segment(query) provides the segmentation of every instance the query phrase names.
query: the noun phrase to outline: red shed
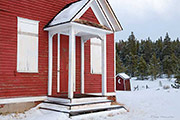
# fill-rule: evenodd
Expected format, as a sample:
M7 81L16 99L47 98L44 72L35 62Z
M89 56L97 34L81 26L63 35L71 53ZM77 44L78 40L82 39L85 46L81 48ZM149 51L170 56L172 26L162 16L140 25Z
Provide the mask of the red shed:
M130 80L130 78L127 74L123 73L119 73L118 75L117 73L116 80L116 90L130 91L131 91Z

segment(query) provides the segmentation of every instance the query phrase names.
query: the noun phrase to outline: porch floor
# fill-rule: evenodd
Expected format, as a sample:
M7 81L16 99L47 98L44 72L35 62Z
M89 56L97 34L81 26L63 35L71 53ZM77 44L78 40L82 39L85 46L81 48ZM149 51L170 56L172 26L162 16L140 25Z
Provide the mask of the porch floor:
M73 98L87 98L92 97L90 98L95 97L105 97L101 95L95 95L81 94L74 94ZM69 99L68 96L68 94L62 94L58 95L50 96L47 97L51 97L60 98Z

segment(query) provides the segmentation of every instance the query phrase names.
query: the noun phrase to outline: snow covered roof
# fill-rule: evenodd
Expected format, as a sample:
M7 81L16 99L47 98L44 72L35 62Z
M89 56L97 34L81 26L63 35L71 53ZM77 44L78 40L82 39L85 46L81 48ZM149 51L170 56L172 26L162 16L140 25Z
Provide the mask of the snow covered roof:
M57 15L52 18L44 28L44 29L46 28L55 26L71 22L75 22L75 20L80 18L87 9L91 7L96 14L98 14L99 18L98 20L102 21L100 23L100 24L109 28L109 30L114 31L118 31L122 30L120 23L114 13L108 1L106 0L78 0L78 1L68 4L62 9L60 11Z
M123 73L120 73L116 76L119 76L125 80L130 79L130 78L127 74Z

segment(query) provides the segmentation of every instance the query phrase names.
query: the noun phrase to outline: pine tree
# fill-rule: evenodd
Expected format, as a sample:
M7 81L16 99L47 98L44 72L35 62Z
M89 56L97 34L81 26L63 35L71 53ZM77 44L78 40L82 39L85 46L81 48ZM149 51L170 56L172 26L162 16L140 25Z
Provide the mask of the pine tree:
M172 51L171 42L170 40L172 39L170 38L168 33L166 33L166 35L164 39L164 43L162 53L163 59L165 58L163 57L170 56L171 56L173 49Z
M170 78L173 73L172 67L171 62L172 64L171 56L167 55L166 55L163 60L163 69L164 73L168 75L168 78Z
M147 66L146 62L143 58L142 56L141 56L139 61L137 69L138 69L138 75L140 79L144 80L146 78L147 74Z
M145 41L144 49L144 53L143 57L146 62L149 63L150 57L151 59L153 48L152 50L153 46L152 48L152 42L150 38L150 37L147 38L149 39Z
M130 54L126 56L127 72L131 77L134 77L137 71L137 56L132 54L130 51Z
M177 62L179 62L177 57L176 57L174 53L171 55L171 64L172 74L176 74L178 70L178 64L180 64L180 63Z
M117 53L116 55L116 74L124 72L126 72L126 69L123 64L120 58L121 57L118 57Z
M158 75L159 73L160 75L160 63L159 59L156 58L156 54L154 53L150 61L150 65L149 72L152 77L152 81L153 80L155 79L155 81Z
M127 46L129 53L132 53L133 55L137 55L137 45L135 36L133 32L131 32L131 34L128 39L128 43ZM129 50L129 48L130 48L130 49Z

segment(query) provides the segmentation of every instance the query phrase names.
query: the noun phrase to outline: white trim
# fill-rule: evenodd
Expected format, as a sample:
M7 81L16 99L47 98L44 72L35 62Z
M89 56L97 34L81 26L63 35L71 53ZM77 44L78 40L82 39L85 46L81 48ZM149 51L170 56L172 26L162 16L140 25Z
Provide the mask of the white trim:
M48 50L49 48L48 61L48 95L52 95L52 72L53 58L53 41L52 37L53 37L49 32L49 44L48 42L49 46Z
M85 68L84 63L84 41L81 37L81 94L84 94L84 66Z
M57 53L57 91L59 94L60 90L60 34L58 34L57 45L57 50L58 48Z
M75 77L74 74L75 76L74 72L75 74L75 66L74 62L75 58L75 56L74 52L75 54L74 50L75 46L74 48L75 44L75 34L74 29L72 26L69 30L69 65L68 80L68 98L72 99L73 98L74 84L73 85Z
M71 22L73 23L69 23L74 26L76 30L77 29L79 31L81 31L92 34L100 36L105 34L109 34L114 33L112 31L99 28L91 26L89 26L82 24L74 22Z
M114 32L112 31L103 29L91 26L89 26L82 24L74 22L70 22L70 23L63 24L61 25L55 26L48 28L46 28L43 30L51 32L52 36L53 35L57 33L61 33L66 35L70 35L68 33L70 27L71 29L72 25L77 31L77 33L79 32L83 32L88 33L92 35L94 35L101 36L105 34L110 34Z
M111 29L115 29L111 27L111 24L109 23L109 21L108 21L109 18L106 17L107 15L105 15L105 12L101 9L101 7L103 8L100 2L98 0L95 1L103 16L106 21L106 22ZM100 7L101 6L101 7Z
M76 43L75 30L74 33L74 40L75 38L73 45L74 43L73 48L74 46L73 51L74 59L73 57L74 67L74 82L73 87L74 85L73 89L74 87L74 93L76 90ZM72 29L73 29L73 28L72 27Z
M31 102L38 101L43 101L47 99L47 97L45 96L40 96L36 97L29 97L15 98L10 98L0 99L0 104L6 104L19 103Z
M105 96L107 92L107 68L106 65L107 67L106 62L106 53L107 55L106 48L106 35L104 35L104 38L102 44L102 95L104 95Z
M106 3L108 8L113 16L117 24L120 29L121 31L122 29L122 28L115 16L114 12L112 10L106 0L105 0L105 4ZM112 25L113 25L113 24L112 23Z
M27 18L17 17L17 61L16 66L17 64L16 69L18 73L39 73L39 23L40 21L28 19ZM20 59L19 61L20 54L19 56L20 49L19 36L18 38L19 32L20 22L25 22L37 25L37 36L38 34L37 39L37 51L38 49L37 54L37 67L36 65L37 69L36 67L37 70L33 71L25 71L19 70L19 65Z
M116 34L114 34L114 91L116 91L116 44L115 37L116 39Z
M107 95L105 96L113 96L117 94L114 92L109 92L105 94ZM95 95L99 96L103 94L101 93L85 93L88 95Z

